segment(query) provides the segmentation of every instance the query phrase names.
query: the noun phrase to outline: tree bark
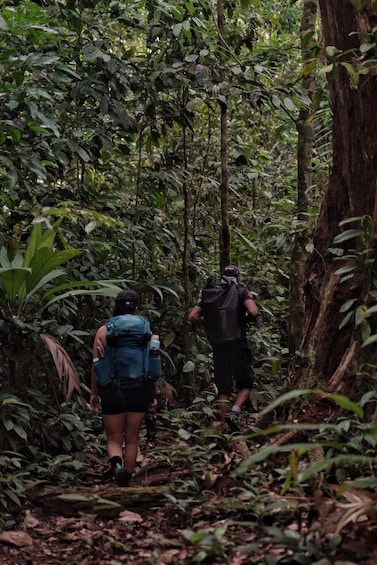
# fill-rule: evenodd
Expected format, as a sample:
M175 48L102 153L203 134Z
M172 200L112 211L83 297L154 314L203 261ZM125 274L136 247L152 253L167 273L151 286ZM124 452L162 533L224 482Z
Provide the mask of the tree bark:
M373 235L377 225L376 174L377 152L376 134L377 130L377 98L376 65L369 61L376 58L376 46L366 52L359 45L368 42L368 36L377 25L377 5L364 0L359 10L347 0L320 0L320 6L325 44L342 51L329 60L335 65L328 77L331 104L333 113L333 161L331 174L322 205L313 239L314 250L307 262L304 291L305 295L305 321L302 348L304 354L300 368L294 375L293 386L323 386L327 383L330 389L345 391L346 377L355 376L361 357L361 338L359 330L353 321L339 329L344 315L338 311L348 299L354 299L357 306L365 304L370 286L370 269L360 258L366 243L362 236L344 241L339 245L334 245L333 240L343 229L360 228L361 222L357 220L343 227L339 225L344 219L370 216ZM358 267L347 280L342 282L336 271L347 263L352 265L355 260L359 260ZM331 247L342 247L343 257L339 262L331 251ZM375 247L372 251L372 260L376 259ZM358 85L354 77L359 78Z
M313 103L316 81L316 65L313 65L313 47L315 43L315 34L318 5L318 0L304 0L302 10L301 27L300 31L302 48L302 67L303 73L302 88L303 92L311 101L311 105L303 107L300 111L296 126L298 134L297 151L297 227L291 257L290 278L289 313L289 350L291 354L295 353L301 343L304 311L304 297L303 290L305 270L305 265L308 255L306 247L309 242L310 221L309 214L309 209L312 204L313 183L312 164L312 158L314 138L313 115ZM313 36L308 41L309 33Z
M218 99L221 113L220 118L221 131L220 135L221 157L221 180L220 189L221 211L221 224L219 240L220 258L220 271L222 272L226 265L230 264L230 234L228 204L228 183L228 157L227 134L227 94L224 90L225 80L225 61L224 50L226 46L224 39L224 11L223 0L218 0L217 5L218 31L218 40L220 51L220 82L222 86Z

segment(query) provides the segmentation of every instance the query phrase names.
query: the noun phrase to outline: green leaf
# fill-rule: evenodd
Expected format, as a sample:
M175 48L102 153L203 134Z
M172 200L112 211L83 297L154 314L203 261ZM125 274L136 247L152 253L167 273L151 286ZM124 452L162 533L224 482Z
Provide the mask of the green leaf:
M281 104L280 99L275 95L273 95L271 99L273 105L277 108L279 108Z
M344 274L351 273L357 270L357 266L355 265L349 265L340 268L335 271L335 274L339 276L343 275Z
M90 156L86 150L82 147L81 146L77 146L75 153L85 162L89 162L90 160Z
M6 300L11 303L16 302L22 290L26 285L27 280L31 274L31 269L27 268L18 268L16 269L13 268L9 269L0 269L0 280L2 283L6 296Z
M350 78L352 83L354 86L358 86L359 82L359 75L357 71L355 69L352 64L346 62L342 62L341 64L346 70Z
M14 428L14 424L13 420L7 418L7 419L2 418L2 423L5 429L8 431L12 430Z
M183 367L182 370L183 373L188 373L194 371L195 366L194 362L189 360L189 361L186 362Z
M377 334L373 334L366 340L362 343L362 347L366 347L377 342Z
M369 316L375 314L377 311L377 304L374 305L370 307L367 307L367 316Z
M339 467L341 466L367 465L372 464L373 458L360 455L338 455L340 456L325 459L315 462L307 467L301 474L300 472L298 478L300 482L304 483L315 474L320 472L333 466Z
M284 105L287 110L292 111L295 109L295 106L291 98L287 97L285 97L284 100Z
M312 394L312 390L308 389L301 390L297 389L283 394L276 399L263 410L259 413L262 416L274 410L279 406L284 403L288 401L299 397L308 395Z
M326 49L326 53L329 57L333 57L341 53L341 51L337 48L334 46L327 46Z
M0 14L0 29L3 31L8 31L9 29L6 22L2 16Z
M183 439L185 440L189 440L190 439L192 434L186 430L182 428L181 427L178 431L178 435Z
M361 305L357 307L355 315L355 325L358 326L364 321L367 314L367 309L365 305Z
M334 237L334 241L333 239L334 244L342 243L343 242L361 236L364 232L360 229L349 229L351 230L346 230L343 232Z
M17 405L25 407L30 408L30 405L27 404L21 401L21 400L14 396L11 396L7 398L3 398L1 401L3 405Z
M210 75L208 67L198 64L195 68L195 78L199 85L202 86L205 84L208 79Z
M362 408L357 404L346 397L338 394L323 392L325 391L317 390L318 394L330 399L343 408L356 414L359 418L363 418L364 412Z
M21 502L19 498L14 490L6 489L5 492L6 496L13 501L16 505L20 507L21 506Z
M347 300L340 308L339 311L340 313L345 312L347 312L357 301L357 299L349 299L351 300Z
M334 69L334 65L333 64L329 64L327 65L322 67L320 72L323 74L327 74L331 73Z
M27 440L27 436L26 432L22 427L15 425L13 427L13 431L20 437L24 440L26 441Z
M338 327L340 329L341 329L347 325L349 321L353 318L354 314L354 312L353 311L349 311L344 317Z
M235 229L235 234L236 232L238 236L249 249L255 252L257 252L257 246L240 231L241 230Z
M195 54L190 54L186 56L185 57L185 61L188 62L195 62L199 58L198 54L194 53Z
M343 408L344 408L353 412L361 418L363 415L363 411L361 407L350 400L346 397L336 394L328 393L320 389L304 389L302 390L296 389L283 394L276 399L259 414L262 416L274 410L283 403L301 396L314 395L325 397L330 399Z
M237 474L240 474L244 472L251 466L257 463L259 463L279 453L290 453L295 450L309 451L317 447L321 447L321 443L300 443L296 444L291 444L280 446L269 445L264 447L249 457L243 462L240 465L237 471Z
M362 43L359 48L361 53L364 53L376 47L376 43L374 42L370 43Z
M182 23L176 23L172 28L173 35L178 38L182 31Z

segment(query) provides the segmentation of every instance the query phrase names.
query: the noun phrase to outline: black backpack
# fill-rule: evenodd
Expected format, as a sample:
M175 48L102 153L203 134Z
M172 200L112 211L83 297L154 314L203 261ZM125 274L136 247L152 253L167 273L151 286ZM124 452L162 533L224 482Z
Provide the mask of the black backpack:
M204 321L204 325L208 339L212 345L223 345L230 344L241 339L241 322L242 303L239 290L237 284L228 277L222 276L220 283L216 284L210 279L205 288L203 288L201 298L201 305Z

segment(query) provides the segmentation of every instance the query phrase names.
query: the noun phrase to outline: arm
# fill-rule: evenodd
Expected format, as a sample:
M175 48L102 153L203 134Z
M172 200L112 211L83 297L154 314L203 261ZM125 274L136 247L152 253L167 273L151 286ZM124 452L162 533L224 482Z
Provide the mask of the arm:
M103 356L103 353L106 346L106 326L101 326L97 332L94 341L93 345L92 354L93 359ZM99 408L99 402L98 389L96 379L96 373L92 364L91 373L91 388L90 405L93 411L97 412Z
M202 309L199 305L195 305L189 313L188 316L188 320L190 324L197 325L201 325L204 323L204 319L202 313Z
M259 310L253 298L253 294L251 291L247 293L247 295L244 300L244 305L246 309L246 317L249 318L255 318L258 316Z

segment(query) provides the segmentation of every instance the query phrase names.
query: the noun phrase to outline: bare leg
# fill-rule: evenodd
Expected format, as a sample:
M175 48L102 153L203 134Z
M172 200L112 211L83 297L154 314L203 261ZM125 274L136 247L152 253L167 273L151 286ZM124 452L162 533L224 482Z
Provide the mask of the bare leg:
M139 435L140 430L144 419L145 413L133 412L129 412L125 414L124 425L125 442L124 461L124 466L131 475L133 473L136 461L138 451Z
M219 395L218 400L218 406L220 410L220 420L225 423L226 414L228 413L229 409L229 402L230 404L229 398L231 398L227 395Z
M119 456L123 460L122 446L123 442L123 432L125 416L125 412L121 414L109 415L103 415L104 426L107 438L107 446L108 454L110 459L115 456Z
M241 409L248 399L250 394L250 389L246 388L245 388L243 389L242 389L238 392L235 400L234 405L239 407Z

